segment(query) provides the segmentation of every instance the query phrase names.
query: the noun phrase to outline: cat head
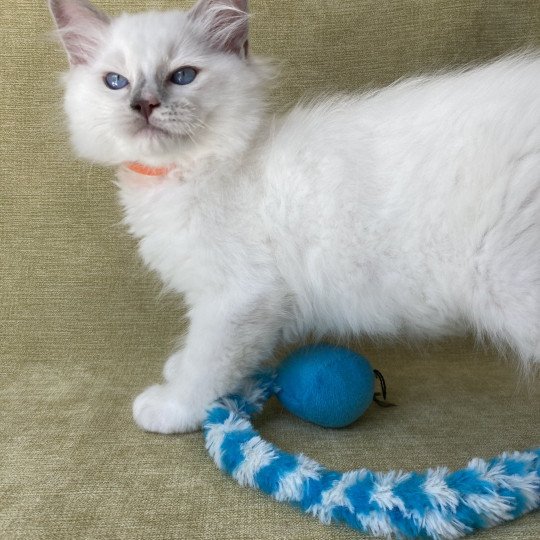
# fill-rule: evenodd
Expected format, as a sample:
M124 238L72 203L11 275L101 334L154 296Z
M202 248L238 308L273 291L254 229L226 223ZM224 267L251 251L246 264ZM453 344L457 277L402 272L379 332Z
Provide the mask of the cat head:
M65 109L68 117L73 144L82 157L105 164L117 164L127 161L138 161L158 165L209 154L224 155L242 150L258 126L264 106L263 89L268 78L268 70L248 53L248 27L247 0L201 0L189 11L150 12L131 15L124 14L113 20L85 0L49 0L49 6L70 61L70 70L66 76Z

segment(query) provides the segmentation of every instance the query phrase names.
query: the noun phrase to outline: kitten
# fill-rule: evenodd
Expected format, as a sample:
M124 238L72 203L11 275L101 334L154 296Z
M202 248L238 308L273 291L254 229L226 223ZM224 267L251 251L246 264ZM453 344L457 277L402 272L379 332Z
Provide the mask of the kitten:
M273 119L266 113L265 94L270 71L248 52L247 0L201 0L189 11L124 15L112 20L84 0L48 0L72 67L66 78L65 105L74 146L81 157L118 167L118 186L128 228L138 240L141 256L171 290L183 294L189 309L190 328L184 346L167 360L164 370L165 384L151 386L133 401L134 420L145 430L167 433L198 429L208 403L231 391L281 343L308 334L394 336L403 333L432 336L468 329L513 349L524 367L538 366L540 358L540 55L532 53L512 56L481 67L408 80L369 94L334 97L295 107L285 118Z

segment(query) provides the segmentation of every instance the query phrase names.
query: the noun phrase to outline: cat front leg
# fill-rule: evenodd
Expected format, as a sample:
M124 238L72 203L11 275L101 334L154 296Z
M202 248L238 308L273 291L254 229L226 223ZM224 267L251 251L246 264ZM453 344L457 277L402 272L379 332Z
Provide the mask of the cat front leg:
M163 376L165 381L169 382L174 379L180 375L183 368L183 356L184 358L183 349L175 352L168 358L163 367Z
M230 297L208 300L194 308L190 314L191 323L184 348L169 359L165 367L166 383L149 387L133 401L133 417L138 426L147 431L161 433L176 433L193 431L199 429L204 419L206 409L211 402L222 396L235 391L245 377L254 371L262 361L270 356L280 333L283 309L279 309L275 302L265 297L241 301Z

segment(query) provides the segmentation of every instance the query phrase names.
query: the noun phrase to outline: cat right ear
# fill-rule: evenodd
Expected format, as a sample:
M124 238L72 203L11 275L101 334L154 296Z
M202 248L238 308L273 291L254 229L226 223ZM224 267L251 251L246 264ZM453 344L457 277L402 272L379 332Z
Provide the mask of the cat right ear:
M201 23L207 34L210 43L218 49L237 54L243 57L247 56L248 48L248 0L198 0L194 7L190 10L189 15L192 19L197 20Z
M104 33L110 23L109 17L85 0L48 0L49 8L57 26L59 36L67 52L70 64L74 66L88 63L95 55L102 41Z

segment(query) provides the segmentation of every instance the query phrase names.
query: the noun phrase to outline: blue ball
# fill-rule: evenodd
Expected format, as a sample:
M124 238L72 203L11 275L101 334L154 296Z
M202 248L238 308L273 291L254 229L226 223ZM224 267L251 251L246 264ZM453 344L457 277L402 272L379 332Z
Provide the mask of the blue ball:
M352 423L362 415L373 401L375 378L372 367L366 358L346 348L323 344L301 348L288 356L279 367L276 381L278 390L276 394L279 400L287 410L303 419L324 427L336 428L346 426Z

